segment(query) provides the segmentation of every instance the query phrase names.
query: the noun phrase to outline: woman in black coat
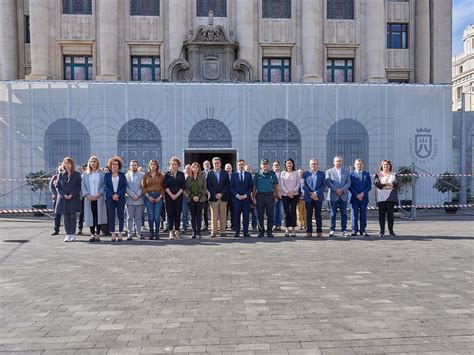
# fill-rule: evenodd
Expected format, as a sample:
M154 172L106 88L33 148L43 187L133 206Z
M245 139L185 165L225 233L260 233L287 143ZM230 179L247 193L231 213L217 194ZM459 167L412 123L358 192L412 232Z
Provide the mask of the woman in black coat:
M66 232L66 236L63 242L71 242L75 240L76 228L76 214L81 211L81 200L80 196L81 188L81 174L75 170L75 162L69 157L65 157L62 162L63 172L59 174L56 187L58 194L55 210L55 214L62 214L64 217L64 223Z
M184 173L178 170L181 165L181 161L176 157L172 157L169 162L169 170L165 175L164 180L165 198L169 232L169 239L179 239L180 223L183 201L183 194L186 188L185 177Z

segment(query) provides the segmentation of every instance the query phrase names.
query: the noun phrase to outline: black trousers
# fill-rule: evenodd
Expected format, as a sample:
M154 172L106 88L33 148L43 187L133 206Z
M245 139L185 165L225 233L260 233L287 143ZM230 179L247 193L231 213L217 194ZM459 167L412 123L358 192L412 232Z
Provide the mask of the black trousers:
M287 228L290 227L296 227L297 223L297 206L299 199L298 195L293 197L294 198L290 198L286 196L282 196L282 200L285 214L285 225Z
M377 205L378 205L379 219L380 230L381 232L385 232L385 221L387 218L389 232L393 232L394 220L394 208L396 204L395 202L391 201L384 201L382 202L378 202Z
M169 231L175 230L178 231L180 230L180 225L182 208L183 204L183 195L181 194L175 201L167 194L165 194L166 208L168 225Z
M316 229L318 233L322 233L322 201L318 200L318 201L311 200L311 202L305 202L306 209L307 227L306 232L308 233L312 233L313 231L312 221L313 211L314 209L314 213L316 222Z
M266 230L268 235L272 235L273 221L275 201L274 192L269 192L267 193L256 193L256 201L257 215L258 223L259 235L263 235L265 231L264 220L264 214L266 211L267 221L267 228Z
M65 230L67 235L75 235L76 233L76 213L65 213L64 216L64 222Z
M81 200L81 211L79 215L78 227L82 232L84 220L84 196Z
M61 223L61 214L55 213L54 222L54 230L55 232L59 232ZM53 200L53 211L55 208L57 200Z
M204 204L206 204L202 202L198 202L192 201L188 203L188 205L191 215L191 226L194 233L195 234L199 234L201 233L202 213L203 215L202 210Z
M91 210L93 218L93 224L90 228L90 231L91 235L98 234L99 234L101 229L101 225L98 224L98 216L97 201L91 201Z

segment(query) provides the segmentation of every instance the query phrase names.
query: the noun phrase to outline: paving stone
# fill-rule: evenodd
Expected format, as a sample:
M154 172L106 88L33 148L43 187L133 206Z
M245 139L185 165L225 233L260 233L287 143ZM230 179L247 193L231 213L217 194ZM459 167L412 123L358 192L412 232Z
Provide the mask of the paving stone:
M355 238L348 240L307 240L303 238L288 239L278 232L273 240L218 238L211 240L206 234L202 240L191 240L188 235L179 241L164 240L111 243L105 237L102 243L88 244L88 236L79 237L76 243L63 243L61 238L50 237L51 221L0 221L0 353L113 354L156 353L263 354L280 355L387 353L474 353L473 291L472 284L474 275L472 247L474 223L469 216L422 218L417 222L396 219L397 239ZM3 240L11 238L12 227L17 238L31 240L14 249ZM369 230L373 236L377 230L377 220L369 219Z

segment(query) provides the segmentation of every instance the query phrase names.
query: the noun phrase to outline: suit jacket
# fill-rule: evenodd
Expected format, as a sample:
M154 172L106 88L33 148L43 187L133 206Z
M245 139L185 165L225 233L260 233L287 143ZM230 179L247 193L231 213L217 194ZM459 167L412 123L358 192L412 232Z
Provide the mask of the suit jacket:
M320 201L325 201L324 195L324 191L326 187L326 180L324 172L317 170L317 180L315 190L311 186L312 173L310 171L306 171L303 173L302 180L304 183L302 187L304 194L304 201L309 202L313 201L311 198L311 193L316 192Z
M216 196L217 192L222 194L221 202L222 201L226 202L228 200L229 182L229 178L228 174L225 170L221 169L219 177L219 183L217 179L215 170L210 171L207 175L207 186L209 193L209 202L213 202L217 201Z
M90 174L84 173L82 175L82 194L84 197L84 226L89 227L94 225L94 221L93 216L91 202L86 196L90 194ZM107 216L105 203L104 192L104 180L105 174L103 171L99 171L99 179L98 192L102 194L97 200L97 224L103 224L107 223Z
M126 203L128 205L143 205L144 203L142 185L141 185L144 173L137 171L134 175L130 170L126 175L127 184L126 193L127 194ZM138 200L134 201L131 196L135 194L140 198Z
M337 201L340 197L344 201L348 202L349 198L348 193L351 182L350 174L348 170L341 168L341 182L339 182L336 170L334 167L326 171L326 183L329 189L328 196L329 201ZM341 196L337 196L336 190L343 189L345 193Z
M207 201L208 194L206 178L201 174L198 179L199 189L199 202L203 203ZM193 178L189 175L186 179L186 196L187 202L191 202L192 198L191 193L191 183Z
M369 194L368 193L371 189L372 186L370 174L366 171L362 171L362 179L360 180L356 171L352 171L350 174L351 182L351 186L348 188L351 193L351 198L350 202L355 203L359 201L356 196L360 193L364 194L363 198L362 203L368 204L369 200L368 198Z
M246 200L250 200L251 193L253 189L253 180L252 175L248 172L244 172L244 178L242 182L240 179L240 172L234 172L231 177L230 184L230 194L233 201L241 201L235 195L248 195Z
M107 200L111 200L113 195L115 194L112 181L112 173L110 172L111 173L106 173L104 179L104 183L105 199ZM125 196L126 191L127 187L127 182L125 174L123 172L119 172L119 181L118 188L116 193L119 197L120 198L124 198Z
M82 204L81 203L81 175L78 171L73 171L69 179L67 172L60 173L57 181L56 186L58 194L57 199L57 203L55 209L55 213L59 214L72 213L77 213L81 211ZM68 200L63 198L66 195L71 195L72 199Z

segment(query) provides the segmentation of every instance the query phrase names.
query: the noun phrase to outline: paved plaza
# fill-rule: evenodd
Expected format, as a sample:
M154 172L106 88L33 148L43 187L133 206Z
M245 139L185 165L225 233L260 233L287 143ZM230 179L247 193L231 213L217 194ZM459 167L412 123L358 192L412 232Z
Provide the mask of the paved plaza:
M434 353L445 354L474 353L473 260L474 221L472 216L459 214L452 216L424 217L415 222L396 219L397 239L305 240L301 232L298 238L285 238L279 233L275 239L211 239L206 236L201 240L167 240L112 243L105 237L101 243L88 244L88 236L83 236L73 243L63 243L64 235L51 237L51 220L0 219L0 353L63 354L149 354L155 353L270 354L291 354ZM378 230L375 220L370 220L368 230L374 236Z

